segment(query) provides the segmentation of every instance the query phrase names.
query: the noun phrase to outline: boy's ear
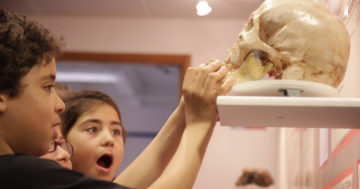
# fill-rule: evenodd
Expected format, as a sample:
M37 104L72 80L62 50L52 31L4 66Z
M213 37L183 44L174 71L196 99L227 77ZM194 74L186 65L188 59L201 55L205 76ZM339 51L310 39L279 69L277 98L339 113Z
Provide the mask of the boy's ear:
M6 94L0 93L0 113L1 113L5 112L6 108L6 102L8 98L8 96Z

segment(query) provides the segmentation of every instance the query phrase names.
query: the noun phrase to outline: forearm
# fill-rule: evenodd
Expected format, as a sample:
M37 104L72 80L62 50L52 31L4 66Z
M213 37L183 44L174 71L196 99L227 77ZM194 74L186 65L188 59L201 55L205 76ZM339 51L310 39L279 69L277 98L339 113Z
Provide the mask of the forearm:
M187 125L186 129L185 129L178 149L175 154L173 158L162 174L150 188L154 188L158 189L163 188L181 188L188 189L192 188L201 165L202 161L214 127L214 123L205 122L201 123L202 122L190 125Z
M148 186L156 180L161 174L166 167L169 162L177 149L181 137L185 127L184 108L181 103L177 108L172 114L158 134L145 150L136 158L134 162L127 167L115 180L115 182L131 187L138 188L144 188Z

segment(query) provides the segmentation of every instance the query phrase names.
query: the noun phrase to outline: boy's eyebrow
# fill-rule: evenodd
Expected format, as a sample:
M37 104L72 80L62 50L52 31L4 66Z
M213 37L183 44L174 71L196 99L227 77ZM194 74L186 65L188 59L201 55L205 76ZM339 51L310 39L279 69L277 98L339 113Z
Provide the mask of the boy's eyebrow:
M55 81L56 77L56 75L54 74L51 74L41 77L41 80L48 80Z

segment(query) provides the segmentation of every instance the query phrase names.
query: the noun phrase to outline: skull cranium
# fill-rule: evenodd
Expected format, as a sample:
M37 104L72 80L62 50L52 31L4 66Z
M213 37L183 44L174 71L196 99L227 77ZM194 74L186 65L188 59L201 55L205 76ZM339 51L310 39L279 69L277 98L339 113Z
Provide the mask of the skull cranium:
M265 0L259 8L252 13L248 22L244 27L242 32L238 35L238 40L228 52L225 63L241 67L244 61L249 54L255 50L262 52L262 66L272 65L271 70L267 69L267 73L277 79L302 80L318 82L330 85L336 87L340 84L344 76L346 70L350 49L350 39L347 31L344 25L338 17L325 8L309 0Z

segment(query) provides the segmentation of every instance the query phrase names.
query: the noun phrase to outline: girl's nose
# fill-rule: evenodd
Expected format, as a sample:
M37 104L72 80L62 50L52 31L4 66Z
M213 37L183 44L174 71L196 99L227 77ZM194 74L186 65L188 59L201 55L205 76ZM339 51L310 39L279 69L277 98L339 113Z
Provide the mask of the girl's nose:
M102 143L100 143L104 146L109 147L113 147L114 145L114 138L110 131L104 130L102 134L103 135L102 138Z

